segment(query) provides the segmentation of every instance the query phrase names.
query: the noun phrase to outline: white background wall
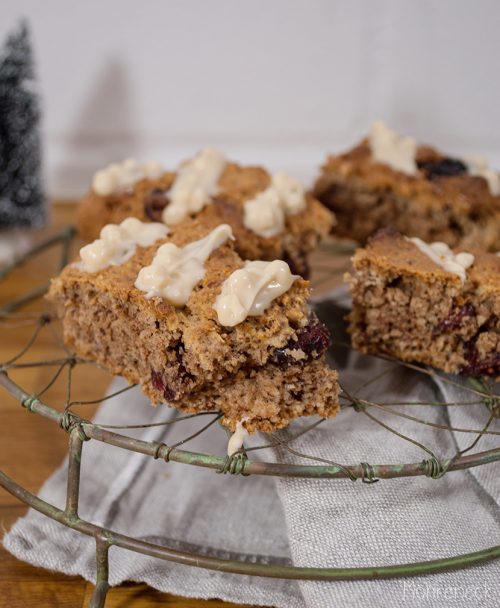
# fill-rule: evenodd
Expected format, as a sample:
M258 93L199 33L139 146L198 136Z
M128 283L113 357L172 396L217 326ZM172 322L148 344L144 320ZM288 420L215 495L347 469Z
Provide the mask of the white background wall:
M80 195L87 186L92 172L107 162L128 156L160 160L171 165L205 145L219 146L241 161L262 162L310 179L327 152L350 145L366 131L372 119L381 118L400 131L440 145L452 153L485 153L500 166L500 2L494 0L199 0L0 0L0 40L14 26L17 18L24 14L31 24L44 109L45 163L49 193L58 196Z

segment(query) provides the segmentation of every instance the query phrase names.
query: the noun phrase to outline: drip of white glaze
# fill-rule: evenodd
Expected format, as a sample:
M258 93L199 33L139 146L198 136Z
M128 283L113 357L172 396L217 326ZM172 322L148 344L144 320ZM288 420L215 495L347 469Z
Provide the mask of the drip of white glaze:
M248 431L243 427L242 422L238 421L236 425L236 429L229 439L227 449L227 455L231 457L243 447L243 443L246 436L248 436Z

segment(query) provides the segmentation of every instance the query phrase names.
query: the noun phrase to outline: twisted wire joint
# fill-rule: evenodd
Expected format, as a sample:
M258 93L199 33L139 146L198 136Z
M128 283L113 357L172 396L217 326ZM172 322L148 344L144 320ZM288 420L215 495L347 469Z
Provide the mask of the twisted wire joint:
M365 462L361 462L362 472L362 478L361 476L362 483L372 484L377 482L380 480L375 477L374 469L369 463Z
M78 429L78 434L81 441L87 441L91 438L86 435L83 429L82 422L83 424L84 420L74 413L68 410L63 412L59 422L60 427L69 434L76 428Z
M422 461L422 465L424 473L428 477L434 479L438 479L444 476L446 472L447 472L451 462L452 461L448 460L443 464L434 457L432 457L427 460Z
M33 413L34 409L33 410L34 404L38 402L38 399L36 395L29 395L27 396L21 400L21 403L22 407L26 408L29 412Z
M216 471L217 473L224 474L228 473L234 475L240 474L244 476L248 476L249 474L244 472L245 466L248 459L245 453L237 453L232 456L226 456L223 464L221 468Z

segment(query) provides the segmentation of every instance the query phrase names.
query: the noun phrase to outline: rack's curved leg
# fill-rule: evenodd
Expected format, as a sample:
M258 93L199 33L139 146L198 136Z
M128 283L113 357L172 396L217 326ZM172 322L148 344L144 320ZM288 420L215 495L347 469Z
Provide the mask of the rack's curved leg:
M109 574L109 565L108 560L109 546L109 542L106 538L98 537L96 539L96 585L90 601L89 608L104 608L108 589L109 589L109 582L108 578Z

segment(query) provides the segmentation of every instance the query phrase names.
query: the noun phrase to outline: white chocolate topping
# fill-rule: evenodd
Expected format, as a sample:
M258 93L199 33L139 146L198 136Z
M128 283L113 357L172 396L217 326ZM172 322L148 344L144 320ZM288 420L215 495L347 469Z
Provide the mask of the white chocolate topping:
M448 245L442 242L436 242L429 244L416 237L406 238L416 245L418 249L446 271L458 275L463 284L466 279L466 271L474 262L474 255L466 252L461 252L455 255Z
M494 196L500 195L500 174L489 167L485 158L481 157L474 157L476 158L466 159L466 162L468 169L470 175L477 176L484 178L487 182L490 193Z
M114 224L109 224L103 227L100 233L100 238L80 249L81 262L77 263L80 269L87 272L97 272L111 265L119 265L131 258L137 245L147 247L168 234L168 227L161 223L145 223L135 218L127 218L118 225Z
M278 193L272 188L268 188L250 200L246 201L244 205L244 225L251 230L260 236L265 237L272 237L282 232L285 224L285 214Z
M408 137L403 137L390 129L382 122L379 121L372 124L368 140L372 155L375 161L385 164L398 171L411 175L417 174L417 169L416 161L417 145L415 139Z
M211 149L206 149L193 159L182 164L178 171L176 178L168 193L170 204L164 209L162 218L164 222L170 225L179 223L189 215L201 211L212 195L216 193L218 181L225 167L226 163L224 156L218 151Z
M166 300L175 306L185 306L194 288L203 278L205 274L204 263L211 253L229 239L233 238L231 227L223 223L210 232L206 237L188 244L181 248L177 247L174 243L166 243L159 248L151 264L141 269L135 283L136 288L146 293L146 298L157 296Z
M304 189L301 183L296 179L283 172L279 172L273 175L271 184L272 188L276 191L285 210L286 215L293 215L303 211L306 207L306 203L304 193Z
M227 451L227 456L233 456L237 452L243 447L244 438L248 435L248 431L243 427L242 422L238 421L236 425L236 430L231 436L228 442Z
M287 291L298 277L292 274L287 263L279 259L271 262L259 261L247 261L244 267L233 272L223 284L214 306L220 324L227 327L232 327L242 322L249 316L258 316L266 310L273 300Z
M163 173L163 169L159 163L153 161L143 164L139 164L133 159L127 159L119 163L113 163L95 173L92 183L92 187L95 193L101 196L107 196L116 192L129 190L138 181L147 177L152 179L156 179Z
M283 172L279 172L272 177L271 184L268 188L244 203L244 226L265 238L274 236L282 232L285 224L285 217L299 213L306 208L306 201L303 187L300 182Z

